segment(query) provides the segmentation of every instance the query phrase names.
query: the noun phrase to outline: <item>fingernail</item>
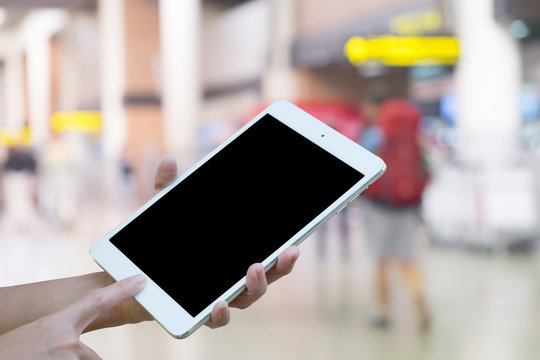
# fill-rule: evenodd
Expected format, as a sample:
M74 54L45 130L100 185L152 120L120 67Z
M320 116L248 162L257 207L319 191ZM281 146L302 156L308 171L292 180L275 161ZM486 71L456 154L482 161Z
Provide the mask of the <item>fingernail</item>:
M261 266L257 269L256 273L257 277L260 282L263 282L265 279L265 275L264 268Z
M137 274L139 275L132 276L130 280L134 283L137 284L142 284L146 282L146 277L142 274Z
M292 256L292 259L293 263L296 262L300 255L300 251L296 250L298 251Z
M229 310L228 305L225 301L224 304L223 304L221 309L220 310L221 315L225 317L229 316Z

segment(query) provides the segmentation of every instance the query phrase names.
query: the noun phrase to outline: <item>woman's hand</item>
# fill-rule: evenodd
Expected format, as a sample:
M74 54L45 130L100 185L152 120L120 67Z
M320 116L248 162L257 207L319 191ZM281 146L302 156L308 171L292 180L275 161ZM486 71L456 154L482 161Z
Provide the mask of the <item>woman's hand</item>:
M268 285L291 272L299 255L299 251L297 247L290 247L283 252L278 258L277 262L266 274L261 264L254 264L249 267L246 277L246 289L228 305L226 302L220 302L214 306L211 317L205 324L211 328L217 328L226 325L230 320L229 306L235 308L243 309L248 307L260 298L266 291ZM131 298L122 302L116 306L105 312L93 323L88 327L86 331L109 326L115 326L128 323L135 323L153 319L135 299ZM173 157L166 157L159 164L155 177L154 187L156 192L162 190L176 179L177 175L177 164ZM107 283L114 283L113 279L109 277Z
M78 339L91 322L116 305L135 295L143 289L146 281L145 277L139 274L103 288L92 290L83 297L61 310L19 327L0 336L0 359L35 360L74 359L81 359L88 360L101 359L94 351L85 345Z
M60 312L78 299L82 298L89 292L108 287L116 282L106 272L98 272L80 276L2 288L0 288L0 334L2 338L8 334L13 338L13 332L29 331L28 326L35 335L44 328L42 323L36 324L36 319L48 319L49 314ZM295 247L290 247L280 255L275 265L265 273L261 264L254 264L247 269L246 289L229 304L222 302L218 303L213 309L212 314L206 325L212 328L217 328L225 325L230 321L229 306L242 309L246 308L259 299L266 291L268 285L292 271L300 251ZM101 308L99 312L81 331L85 332L107 327L119 326L126 324L152 320L150 314L130 295L120 301L105 308ZM175 180L177 171L176 161L169 157L160 162L155 179L155 190L159 191Z

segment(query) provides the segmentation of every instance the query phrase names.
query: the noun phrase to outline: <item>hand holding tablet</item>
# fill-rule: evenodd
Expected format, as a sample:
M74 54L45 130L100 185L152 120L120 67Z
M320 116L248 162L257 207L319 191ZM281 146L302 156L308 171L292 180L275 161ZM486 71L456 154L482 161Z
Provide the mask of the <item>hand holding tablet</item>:
M82 333L102 328L140 322L153 319L150 315L133 297L145 286L146 280L144 275L139 275L117 282L105 273L100 272L74 277L47 281L4 288L0 288L1 319L0 326L0 358L16 358L22 360L30 360L45 358L55 359L70 356L74 358L101 359L96 353L80 341L79 337ZM246 278L246 290L233 301L229 306L243 308L250 305L265 293L267 285L291 271L298 254L298 248L292 247L287 249L280 255L277 263L265 276L263 268L260 264L254 264L249 268ZM157 192L176 179L176 162L171 158L166 158L161 162L156 175L155 184ZM212 328L223 326L229 322L229 310L226 302L219 302L214 306L211 316L206 325ZM212 284L201 284L201 286L212 286Z
M262 276L262 265L270 280L291 269L298 252L293 246L299 244L328 219L351 201L385 171L384 161L288 102L278 101L269 107L138 210L92 247L91 255L113 278L120 279L139 273L147 275L147 286L135 298L173 337L185 338L212 317L210 326L215 325L224 301L243 307L256 300L266 289ZM254 296L251 291L243 292L247 286L257 289ZM223 310L221 320L228 319L228 314Z
M299 255L299 248L292 246L284 251L279 257L276 265L265 274L262 265L258 264L254 264L247 269L246 282L246 290L242 293L229 304L225 301L217 303L212 310L211 318L204 324L211 328L216 328L224 326L230 321L229 307L245 309L259 299L266 291L266 286L291 272ZM107 327L129 323L136 323L144 321L153 320L152 316L132 297L117 304L109 310L102 313L86 330L89 331L100 328ZM154 186L156 193L162 190L177 178L177 164L173 157L166 157L159 164L155 177ZM112 284L116 281L109 277L108 283ZM211 286L211 284L201 284L201 286ZM262 269L262 280L260 275Z

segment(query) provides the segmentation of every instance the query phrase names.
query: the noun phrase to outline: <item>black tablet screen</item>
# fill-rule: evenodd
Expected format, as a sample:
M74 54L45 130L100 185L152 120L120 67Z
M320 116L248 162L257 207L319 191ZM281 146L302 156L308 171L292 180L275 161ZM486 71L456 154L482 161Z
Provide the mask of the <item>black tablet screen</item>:
M195 316L243 277L251 264L264 260L341 196L364 176L359 172L269 115L261 119L112 237L110 241L189 313Z

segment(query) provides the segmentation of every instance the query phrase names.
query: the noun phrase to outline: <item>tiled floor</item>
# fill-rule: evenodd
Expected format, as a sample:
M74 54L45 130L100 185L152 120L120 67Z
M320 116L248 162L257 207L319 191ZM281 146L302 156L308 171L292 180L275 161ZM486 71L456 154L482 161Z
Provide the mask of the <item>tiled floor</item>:
M204 328L185 340L174 340L154 322L98 331L83 335L83 341L106 359L209 359L310 359L539 359L540 348L540 263L537 256L521 256L476 254L427 247L426 241L420 241L422 267L425 273L433 317L433 325L430 333L422 334L416 329L412 304L397 275L393 273L393 327L387 331L375 331L367 324L372 310L372 262L366 249L359 220L361 210L353 205L348 214L352 224L350 258L347 262L341 259L337 219L332 219L328 226L328 252L322 261L317 255L317 233L300 246L302 254L293 273L271 286L264 298L246 311L233 310L231 324L224 328L215 330ZM69 230L54 229L41 219L33 220L32 227L22 231L13 229L4 222L0 227L0 286L79 274L99 270L88 254L89 246L122 219L129 212L94 203L82 208L79 225Z

